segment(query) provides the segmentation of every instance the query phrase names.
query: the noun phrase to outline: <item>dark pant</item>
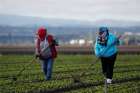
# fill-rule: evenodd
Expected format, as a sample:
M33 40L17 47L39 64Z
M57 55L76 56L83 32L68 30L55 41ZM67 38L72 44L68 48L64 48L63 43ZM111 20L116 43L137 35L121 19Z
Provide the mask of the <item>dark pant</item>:
M113 71L114 65L116 59L117 53L115 53L115 54L109 57L101 57L102 68L103 74L104 74L106 78L112 79L113 75Z
M51 78L53 66L53 59L51 58L49 58L45 60L42 60L42 68L45 75L45 79L48 80L52 79Z

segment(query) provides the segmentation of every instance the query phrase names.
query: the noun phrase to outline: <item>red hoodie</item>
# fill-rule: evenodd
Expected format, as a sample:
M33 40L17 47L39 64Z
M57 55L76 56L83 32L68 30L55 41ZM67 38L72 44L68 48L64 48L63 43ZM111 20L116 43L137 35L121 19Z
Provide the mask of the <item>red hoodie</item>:
M50 46L52 44L54 39L52 35L48 35L47 34L47 32L45 28L42 27L38 29L37 38L35 44L36 48L36 52L38 52L35 54L41 54L41 45L40 47L41 42L43 42L45 40L46 36L47 35L47 40ZM57 56L57 52L55 46L55 45L51 46L50 47L52 56L51 54L52 59L53 58L56 58Z

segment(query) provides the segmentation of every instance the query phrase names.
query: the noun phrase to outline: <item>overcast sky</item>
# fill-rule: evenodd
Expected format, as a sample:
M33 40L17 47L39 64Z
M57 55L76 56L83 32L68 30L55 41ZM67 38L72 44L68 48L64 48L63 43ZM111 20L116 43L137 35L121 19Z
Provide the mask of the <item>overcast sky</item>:
M140 22L140 0L0 0L0 14L12 14L16 15L33 16L49 18L61 18L68 19L85 20L94 21L100 19L110 19L129 20L139 20Z

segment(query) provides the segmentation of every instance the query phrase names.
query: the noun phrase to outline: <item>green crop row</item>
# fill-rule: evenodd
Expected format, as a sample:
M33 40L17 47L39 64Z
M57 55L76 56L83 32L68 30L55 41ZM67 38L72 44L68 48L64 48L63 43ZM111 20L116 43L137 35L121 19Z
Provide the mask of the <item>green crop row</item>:
M101 72L101 66L100 62L94 63L96 59L96 57L92 55L59 55L57 59L56 59L54 63L53 74L52 80L48 81L44 81L44 75L41 69L41 63L39 60L33 61L31 65L28 66L28 65L34 57L30 55L3 55L1 56L0 57L0 93L52 93L56 92L63 93L61 92L71 93L103 93L104 91L104 78ZM140 59L140 55L118 55L115 65L114 72L114 83L108 86L107 91L110 93L139 93L140 89ZM21 76L18 77L17 81L12 81L12 77L17 75L18 73L25 66L26 69L22 72ZM79 80L79 83L74 83L75 78ZM93 64L92 66L90 65ZM88 67L91 66L90 68Z

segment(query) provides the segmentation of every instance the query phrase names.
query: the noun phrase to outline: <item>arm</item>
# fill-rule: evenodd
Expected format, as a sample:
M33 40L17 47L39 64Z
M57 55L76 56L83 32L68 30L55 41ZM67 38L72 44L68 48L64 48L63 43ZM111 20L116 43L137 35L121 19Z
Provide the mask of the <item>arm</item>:
M51 35L48 35L48 39L49 45L50 47L54 46L58 46L58 42L55 40L57 39L53 39L55 38Z
M99 57L103 56L106 52L107 50L108 52L108 48L109 49L113 46L115 46L119 44L119 40L121 37L121 35L117 37L114 35L110 35L110 38L109 36L108 42L106 46L102 46L99 44L98 43L96 39L95 48L95 53L97 57Z
M51 45L55 46L59 46L58 41L55 39L53 39L53 44Z
M96 56L99 57L101 56L101 51L99 47L99 44L96 42L94 47L95 53Z
M58 46L59 45L57 39L52 36L52 39L51 46Z
M101 49L103 50L101 50L99 55L101 56L105 54L107 50L113 46L118 45L119 45L119 40L121 37L121 35L117 37L114 36L112 39L111 43L106 46Z
M36 54L40 54L41 51L40 46L40 40L37 38L35 41Z
M53 36L50 35L50 38L47 38L50 40L48 40L50 45L53 58L56 58L57 54L56 48L55 45L56 47L56 42L54 42L54 40Z
M119 39L123 36L119 35L118 37L114 36L113 35L113 40L111 44L108 46L110 47L114 45L119 45Z
M37 38L35 41L35 50L36 48L35 53L35 57L37 60L38 56L40 58L41 57L41 53L40 42L41 42L40 39Z

